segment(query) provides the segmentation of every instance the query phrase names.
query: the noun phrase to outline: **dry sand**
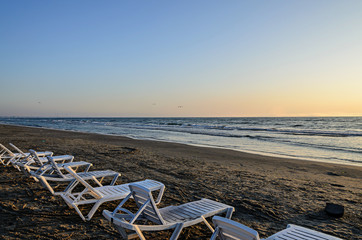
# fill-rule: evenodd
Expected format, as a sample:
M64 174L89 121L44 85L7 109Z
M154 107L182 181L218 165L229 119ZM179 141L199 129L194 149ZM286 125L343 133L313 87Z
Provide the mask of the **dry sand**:
M123 183L146 179L153 179L163 182L167 187L161 206L174 205L203 198L209 198L234 206L236 210L232 218L258 231L261 237L266 237L284 228L290 223L307 227L345 239L362 239L361 234L362 168L358 167L270 157L228 150L190 146L179 144L140 140L135 140L123 137L81 133L34 128L0 125L0 143L7 145L10 141L23 149L48 150L53 151L55 155L72 154L77 161L88 161L94 164L93 170L110 169L123 173L119 183ZM116 239L121 237L116 230L104 219L101 213L103 209L113 210L119 202L110 202L101 206L91 221L83 222L73 209L69 209L61 197L53 196L43 187L12 167L0 167L0 237L6 239ZM203 223L183 230L179 239L207 239L212 235ZM341 218L330 217L323 211L327 202L339 203L345 207L345 215ZM169 231L146 234L147 239L164 239L171 235Z

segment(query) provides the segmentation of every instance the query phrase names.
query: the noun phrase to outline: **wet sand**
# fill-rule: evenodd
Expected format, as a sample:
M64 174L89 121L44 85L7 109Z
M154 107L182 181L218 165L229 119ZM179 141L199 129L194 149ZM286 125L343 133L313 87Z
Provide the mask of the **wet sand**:
M191 146L180 144L141 140L136 140L124 137L82 133L24 127L0 125L0 143L6 145L10 142L25 150L29 149L53 151L57 155L69 154L74 155L76 161L87 161L93 163L93 170L111 169L122 174L118 183L124 183L147 179L162 181L167 187L160 207L179 204L203 198L208 198L234 206L236 211L231 218L258 231L263 239L293 223L345 239L361 239L362 219L362 168L358 167L264 156L229 150ZM73 209L69 209L61 197L53 196L46 189L11 166L0 166L0 238L7 239L117 239L121 236L101 215L103 209L113 210L119 202L111 202L102 204L91 221L83 222ZM203 223L183 229L179 239L208 239L212 234ZM332 218L323 211L327 202L341 204L346 208L343 218ZM145 233L147 239L164 239L170 236L171 231Z

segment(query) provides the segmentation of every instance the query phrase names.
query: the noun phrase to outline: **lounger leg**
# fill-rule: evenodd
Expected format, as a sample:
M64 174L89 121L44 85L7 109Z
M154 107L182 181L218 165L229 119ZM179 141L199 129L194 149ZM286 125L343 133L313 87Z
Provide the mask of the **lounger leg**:
M104 178L103 176L99 181L101 184L103 182Z
M5 158L3 162L2 160L3 165L7 165L6 166L10 164L10 162L11 164L14 159L15 159L15 155L14 157L10 158L6 164L5 162Z
M86 220L90 220L93 216L99 207L103 202L104 201L99 201L95 203L91 210L88 214L86 218Z
M125 230L125 229L119 226L115 225L113 225L117 230L119 232L123 239L129 239L128 235Z
M39 180L37 178L30 175L28 176L34 179L34 181L39 182Z
M70 203L66 201L67 206L72 209L73 208L75 208L74 205L73 205Z
M119 176L119 174L117 174L113 179L110 185L113 186L116 182Z
M86 221L86 219L83 215L78 207L79 206L73 205L71 206L74 207L74 208L82 219L84 220L82 221Z
M100 181L99 182L95 176L92 177L92 178L95 183L98 184L99 187L102 187L103 186Z
M229 208L227 211L226 216L226 218L231 219L232 213L233 215L234 209L233 208Z
M139 228L136 226L135 225L135 230L141 240L146 240L146 239Z
M28 178L30 176L29 171L30 173L30 169L26 166L25 166L21 168L21 170ZM35 181L37 181L36 179Z
M217 235L218 237L219 232L219 228L217 227L211 237L210 240L216 240Z
M159 203L160 203L163 195L164 194L165 186L162 186L160 190L159 191L159 192L156 202L155 202L157 206Z
M89 164L85 170L84 172L88 172L89 170L93 165L91 164Z
M53 189L43 176L39 176L41 184L46 188L54 195L54 191Z
M178 223L171 237L170 236L170 240L174 240L178 239L179 235L180 235L182 228L183 230L183 225L185 224L181 223L179 225Z
M213 228L208 222L205 218L206 217L202 216L201 217L206 225L211 231L212 232L214 232L214 229Z
M22 171L21 170L18 165L13 165L18 171Z
M133 232L128 234L125 230L125 229L119 226L114 225L114 226L118 231L121 235L123 239L128 239L126 240L132 239L139 238L139 236L135 231L131 231Z
M76 186L74 185L78 184L78 181L74 180L72 180L63 192L55 193L55 195L59 195L59 194L68 192L71 188L71 190Z

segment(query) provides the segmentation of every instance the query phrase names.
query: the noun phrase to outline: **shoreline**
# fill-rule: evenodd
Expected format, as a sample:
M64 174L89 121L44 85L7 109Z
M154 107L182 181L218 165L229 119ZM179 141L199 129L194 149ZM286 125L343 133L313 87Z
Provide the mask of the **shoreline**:
M199 144L194 144L178 142L174 142L170 141L154 139L140 138L133 138L129 136L119 135L113 134L99 133L85 132L74 130L58 129L43 127L32 126L28 126L12 124L6 124L0 123L0 125L9 126L24 127L26 128L41 129L59 131L74 133L92 134L117 137L126 138L137 141L144 141L157 142L173 144L179 144L187 146L204 148L219 149L223 150L239 152L245 154L257 155L257 156L289 160L301 161L335 165L350 166L357 167L362 169L362 166L353 163L349 164L336 162L327 162L320 160L316 159L300 158L292 156L284 155L269 153L245 150L241 150L229 148L215 146L211 146Z
M10 141L22 149L51 150L56 155L71 154L75 156L75 161L87 161L94 164L91 170L110 169L122 173L119 184L146 179L153 179L163 182L167 187L160 207L175 205L204 198L209 198L234 206L236 210L232 219L258 231L262 239L293 224L300 225L344 239L360 239L362 192L362 167L267 156L225 149L193 146L184 144L159 141L132 139L128 137L62 130L0 124L0 143L7 145ZM112 202L101 205L91 222L83 222L73 209L69 209L61 197L53 196L39 184L28 178L13 168L1 166L0 233L7 239L35 238L48 239L87 239L91 238L106 239L116 239L121 237L116 231L103 217L101 213L103 209L112 210L120 202ZM206 226L199 224L183 230L179 239L208 239L211 235ZM340 219L330 217L323 211L327 201L345 206L345 215ZM146 233L147 239L163 239L170 235L170 231Z

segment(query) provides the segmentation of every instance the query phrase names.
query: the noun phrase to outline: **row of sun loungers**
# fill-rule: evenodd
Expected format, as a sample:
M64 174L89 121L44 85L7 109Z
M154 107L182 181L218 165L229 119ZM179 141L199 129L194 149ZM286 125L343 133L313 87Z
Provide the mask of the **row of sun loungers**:
M40 183L54 195L60 195L70 208L74 208L80 217L85 221L90 220L102 203L110 201L123 200L113 211L103 210L103 216L114 225L124 239L136 238L145 239L142 231L160 231L170 229L174 229L171 239L177 239L183 228L203 222L213 232L211 239L226 239L258 240L260 235L254 230L234 221L230 220L234 211L234 207L208 199L204 199L175 206L160 208L158 206L162 199L166 186L161 182L149 179L137 182L115 185L121 174L111 170L89 171L93 164L84 161L74 162L74 157L69 155L53 156L53 152L38 152L31 150L26 154L14 145L9 144L18 152L14 153L0 143L0 160L3 165L12 165ZM289 225L286 229L271 236L266 240L306 239L321 240L335 240L340 239L309 229L294 225ZM130 201L132 198L138 209L135 213L124 207L126 202ZM88 213L83 213L78 206L92 203L94 205ZM214 228L205 218L213 217ZM215 216L225 213L225 217ZM58 187L63 182L63 188ZM111 183L105 185L106 180ZM157 193L157 199L153 198Z

